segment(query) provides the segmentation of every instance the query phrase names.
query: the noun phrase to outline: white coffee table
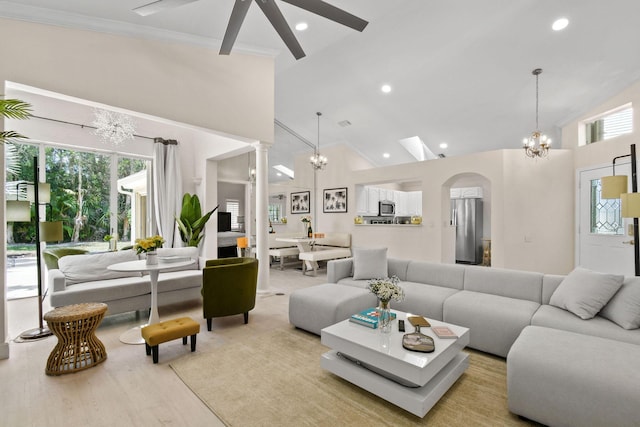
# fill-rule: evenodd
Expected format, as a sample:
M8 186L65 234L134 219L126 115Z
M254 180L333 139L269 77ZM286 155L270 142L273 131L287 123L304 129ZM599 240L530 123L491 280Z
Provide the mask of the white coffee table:
M423 353L406 350L402 346L402 337L404 333L398 331L397 319L393 321L393 330L387 334L383 334L377 329L373 329L345 320L321 330L321 343L333 349L321 356L321 367L368 391L422 418L432 408L468 367L468 354L461 351L469 342L469 329L435 320L428 319L432 326L447 326L458 335L458 339L440 339L431 332L431 328L422 328L421 333L433 337L436 350L432 353ZM407 313L393 310L398 319L405 319L406 333L413 332L414 328L406 319Z

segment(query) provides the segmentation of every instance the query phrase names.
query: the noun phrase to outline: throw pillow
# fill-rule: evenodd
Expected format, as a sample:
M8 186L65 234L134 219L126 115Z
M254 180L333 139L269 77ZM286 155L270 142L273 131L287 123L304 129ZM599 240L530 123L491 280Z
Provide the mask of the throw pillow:
M593 318L620 288L625 276L601 273L577 267L561 282L550 298L550 305L558 307L569 311L585 320Z
M353 276L354 280L364 280L380 278L384 278L388 276L387 248L378 248L374 249L366 248L353 248Z
M636 329L640 327L640 279L635 277L631 277L626 279L619 291L617 292L605 306L600 313L601 316L617 324L625 329Z
M60 258L58 262L60 271L64 274L67 286L78 283L128 277L142 277L141 273L136 271L128 272L124 272L108 270L107 266L118 263L139 260L134 250L125 250L121 251L81 255L71 255Z

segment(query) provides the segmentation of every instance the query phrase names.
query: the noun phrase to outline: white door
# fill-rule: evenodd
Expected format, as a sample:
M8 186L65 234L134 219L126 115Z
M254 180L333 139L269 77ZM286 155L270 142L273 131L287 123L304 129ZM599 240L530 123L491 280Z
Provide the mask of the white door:
M612 166L600 168L579 171L578 224L578 245L576 257L576 264L585 268L603 272L634 276L634 255L633 236L628 236L629 226L633 224L633 218L622 218L620 214L620 199L600 199L600 177L612 175ZM630 175L630 164L616 164L616 175ZM631 191L631 179L629 179L629 191Z

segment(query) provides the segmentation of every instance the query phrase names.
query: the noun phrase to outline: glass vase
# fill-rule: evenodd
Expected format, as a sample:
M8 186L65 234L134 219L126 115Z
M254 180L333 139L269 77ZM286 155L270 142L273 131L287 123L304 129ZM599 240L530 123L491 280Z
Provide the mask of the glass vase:
M391 323L392 318L391 317L390 302L388 301L380 300L378 311L378 327L381 333L385 334L390 333L392 328Z

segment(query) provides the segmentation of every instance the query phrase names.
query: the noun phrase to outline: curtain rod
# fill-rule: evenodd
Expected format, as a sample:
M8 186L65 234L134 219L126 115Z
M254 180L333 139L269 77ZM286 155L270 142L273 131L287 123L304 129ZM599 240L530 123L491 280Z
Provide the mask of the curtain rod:
M80 124L66 121L34 115L31 115L30 117L59 123L77 126L82 128L97 129L97 127L89 125ZM155 140L156 138L141 135L135 134L132 136L136 137L149 140Z

